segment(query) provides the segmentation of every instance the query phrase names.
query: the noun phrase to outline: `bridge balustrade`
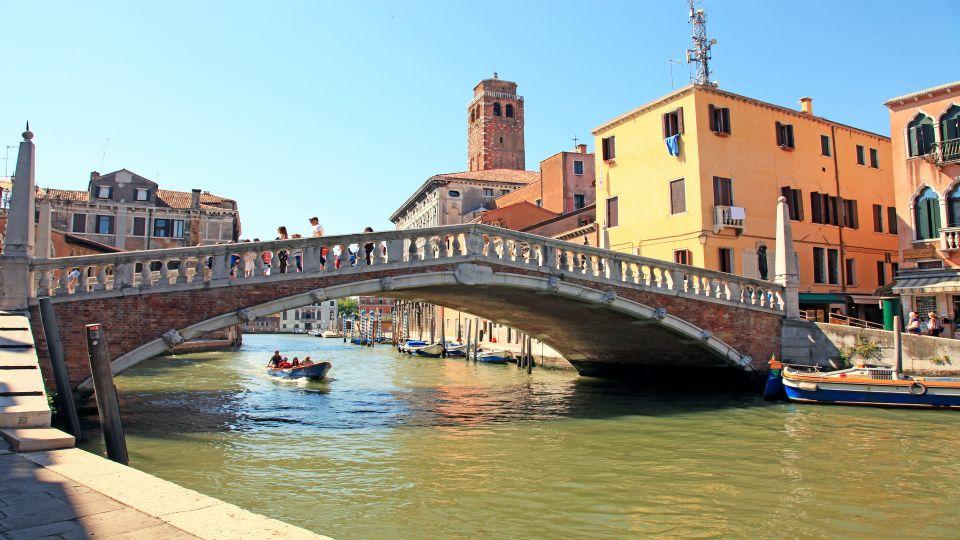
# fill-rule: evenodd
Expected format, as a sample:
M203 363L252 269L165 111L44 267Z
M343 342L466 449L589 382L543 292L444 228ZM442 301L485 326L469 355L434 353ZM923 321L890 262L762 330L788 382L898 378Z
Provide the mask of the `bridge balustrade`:
M32 297L50 296L63 301L119 292L144 291L159 292L164 288L189 288L222 284L227 281L257 283L262 281L294 279L308 275L343 273L361 273L399 267L425 267L446 263L475 261L536 270L560 278L576 278L594 282L636 287L663 293L736 303L745 307L784 311L783 287L775 283L577 244L486 225L468 224L443 227L249 243L240 243L34 260L30 263ZM281 268L281 252L286 253L286 269ZM372 247L368 263L365 247Z

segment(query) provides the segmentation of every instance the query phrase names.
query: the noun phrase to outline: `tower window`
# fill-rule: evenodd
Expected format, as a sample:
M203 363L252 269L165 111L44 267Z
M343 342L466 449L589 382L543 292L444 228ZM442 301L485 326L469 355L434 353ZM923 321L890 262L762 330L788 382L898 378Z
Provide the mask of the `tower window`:
M501 106L499 102L495 102L493 105L493 112L494 116L501 116Z
M505 109L505 116L509 118L513 118L514 116L514 112L513 105L511 104L506 104Z
M499 138L499 143L502 144L503 144L504 140L502 136L500 137Z
M470 115L470 122L474 122L476 118L475 111L473 110L471 110Z

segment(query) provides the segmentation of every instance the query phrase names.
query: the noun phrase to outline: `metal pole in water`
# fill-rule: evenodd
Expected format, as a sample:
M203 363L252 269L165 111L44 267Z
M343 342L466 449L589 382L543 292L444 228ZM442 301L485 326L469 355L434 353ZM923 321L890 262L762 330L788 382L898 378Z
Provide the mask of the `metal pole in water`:
M128 464L128 454L121 419L118 399L112 373L107 345L101 323L86 324L86 331L89 363L94 384L96 399L102 431L108 458L124 465Z
M519 355L517 361L517 367L521 367L525 357L525 353L526 341L523 333L519 333L520 349Z
M436 320L437 307L431 304L430 315L430 326L429 330L430 334L430 344L435 344Z
M441 358L446 358L446 350L445 327L445 318L444 309L441 305L438 309L440 317L440 342L442 346L441 351Z
M480 347L481 333L480 322L479 318L474 318L475 328L474 353L474 362L478 361L477 360L478 354Z
M530 374L532 373L533 361L534 359L532 351L532 338L528 336L527 339L527 346L528 358L526 364L527 373Z
M466 322L465 347L465 359L468 363L470 361L471 347L471 333L472 329L471 320L467 318Z
M902 339L900 317L899 315L894 315L893 320L894 343L895 355L895 372L898 379L902 371Z
M39 300L40 313L48 352L53 370L58 396L58 405L65 415L69 432L78 440L82 439L82 434L64 357L56 316L49 297L44 297Z

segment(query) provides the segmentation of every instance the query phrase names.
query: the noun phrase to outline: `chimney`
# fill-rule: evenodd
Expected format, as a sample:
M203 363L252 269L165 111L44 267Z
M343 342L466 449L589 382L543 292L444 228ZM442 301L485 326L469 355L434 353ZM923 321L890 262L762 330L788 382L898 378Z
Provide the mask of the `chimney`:
M588 153L587 152L587 145L585 144L578 144L577 143L576 148L577 153L584 154Z
M193 189L191 193L191 209L200 209L200 201L201 189Z
M100 173L97 171L92 171L90 174L90 181L95 180L100 177Z
M813 107L812 103L813 99L810 97L803 97L799 100L802 113L813 115Z

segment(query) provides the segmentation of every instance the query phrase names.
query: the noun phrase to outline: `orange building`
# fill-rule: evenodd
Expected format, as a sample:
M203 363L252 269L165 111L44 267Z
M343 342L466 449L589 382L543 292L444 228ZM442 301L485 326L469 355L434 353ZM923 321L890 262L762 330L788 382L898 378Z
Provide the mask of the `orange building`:
M958 329L956 320L960 314L960 188L960 81L889 99L886 104L890 111L894 178L897 213L900 219L899 242L903 265L894 288L901 296L904 312L916 311L925 315L933 311L946 319L948 333L954 335Z
M880 319L876 289L888 283L897 257L896 221L888 218L895 213L890 138L814 115L812 99L803 97L799 111L705 85L690 85L622 114L596 128L597 215L602 247L758 278L773 279L777 197L785 196L789 203L801 284L801 307L821 318L837 310L860 318Z

